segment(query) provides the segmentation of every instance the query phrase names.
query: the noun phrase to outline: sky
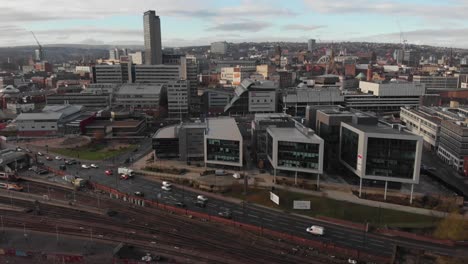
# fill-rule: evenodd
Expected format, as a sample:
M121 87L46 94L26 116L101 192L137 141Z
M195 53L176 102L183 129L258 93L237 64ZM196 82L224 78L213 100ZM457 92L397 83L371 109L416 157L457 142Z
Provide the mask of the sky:
M468 20L465 15L468 8L468 0L276 0L14 0L0 0L0 47L11 46L35 45L35 41L30 31L35 33L41 44L78 44L143 45L143 12L154 9L161 19L162 41L164 47L175 47L199 45L206 45L214 41L243 42L280 41L305 42L311 38L321 42L359 41L401 43L401 39L405 39L411 44L422 44L449 47L468 48Z

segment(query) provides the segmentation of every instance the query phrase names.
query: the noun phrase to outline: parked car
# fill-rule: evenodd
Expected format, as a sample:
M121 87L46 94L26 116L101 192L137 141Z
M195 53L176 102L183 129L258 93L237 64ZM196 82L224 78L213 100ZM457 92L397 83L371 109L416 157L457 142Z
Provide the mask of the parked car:
M164 186L170 187L173 185L168 181L163 181L162 184Z
M62 170L66 170L67 169L66 165L62 164L60 166L59 164L59 169Z
M206 202L198 200L195 202L195 206L203 208L207 207L206 206Z
M135 191L134 194L136 196L140 197L144 197L144 193L139 191Z
M206 197L202 195L198 195L197 198L197 200L204 202L207 202L208 201L208 197L207 199Z
M113 171L111 170L107 170L106 169L105 174L109 176L113 175Z
M178 207L185 208L186 206L187 205L183 202L177 202L175 205Z
M94 164L91 164L90 167L93 168L98 168L98 165Z
M39 156L43 156L44 154L40 152L37 152L38 157Z
M125 180L127 180L131 177L127 174L121 174L120 177L120 179Z
M238 173L234 173L233 176L233 178L237 179L241 179L241 175Z
M73 159L71 160L67 160L66 159L65 164L70 165L78 164L77 163L77 161Z
M50 158L52 157L46 156L46 160L48 161L52 161L54 159Z
M9 190L18 191L22 191L23 189L23 187L19 185L15 184L1 183L0 184L0 188Z
M312 226L307 228L306 230L307 232L315 235L322 236L324 235L324 228L322 226L312 225Z
M86 165L87 164L83 164L82 163L81 168L86 169L90 169L90 166Z
M56 156L55 159L58 160L62 160L62 157L58 156Z

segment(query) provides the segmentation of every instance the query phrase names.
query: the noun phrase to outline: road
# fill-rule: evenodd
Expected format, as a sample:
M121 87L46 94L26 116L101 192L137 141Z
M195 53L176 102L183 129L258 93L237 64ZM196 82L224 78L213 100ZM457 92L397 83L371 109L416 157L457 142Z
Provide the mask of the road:
M116 172L120 162L127 158L123 156L113 165L106 161L97 164L102 167L95 169L83 169L78 165L68 166L67 173L79 176L116 189L122 192L132 194L136 191L144 192L145 198L172 205L183 201L190 210L216 215L220 212L227 210L231 210L233 220L301 237L322 241L379 255L388 256L392 254L394 245L422 249L447 255L457 254L456 250L447 246L395 237L391 238L386 236L374 234L312 219L286 213L246 203L238 204L210 197L206 208L195 207L197 193L188 190L182 186L175 186L171 192L162 191L160 183L148 180L143 177L136 177L127 181L118 179L117 173L113 176L104 175L104 169L111 168ZM304 230L314 224L325 226L325 233L324 237L313 236ZM58 165L64 163L56 160L48 161L41 157L47 166L58 169ZM140 153L136 152L128 155L144 155L144 149Z

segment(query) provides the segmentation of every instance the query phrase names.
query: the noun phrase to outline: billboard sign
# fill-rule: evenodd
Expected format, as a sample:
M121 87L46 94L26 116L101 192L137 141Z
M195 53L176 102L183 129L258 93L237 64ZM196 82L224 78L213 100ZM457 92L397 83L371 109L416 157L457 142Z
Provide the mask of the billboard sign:
M310 201L306 201L294 200L293 203L293 209L306 210L310 210L311 208L311 203Z
M278 206L279 204L279 196L275 194L272 192L270 192L270 200L277 204Z

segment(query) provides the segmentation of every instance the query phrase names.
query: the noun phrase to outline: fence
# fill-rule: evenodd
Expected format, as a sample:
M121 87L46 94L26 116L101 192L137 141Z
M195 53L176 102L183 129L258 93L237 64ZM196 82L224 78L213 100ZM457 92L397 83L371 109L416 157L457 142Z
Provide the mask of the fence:
M80 255L69 255L53 253L48 253L29 251L25 251L17 249L11 248L0 248L0 259L3 257L18 257L46 261L49 263L84 263L84 257Z

